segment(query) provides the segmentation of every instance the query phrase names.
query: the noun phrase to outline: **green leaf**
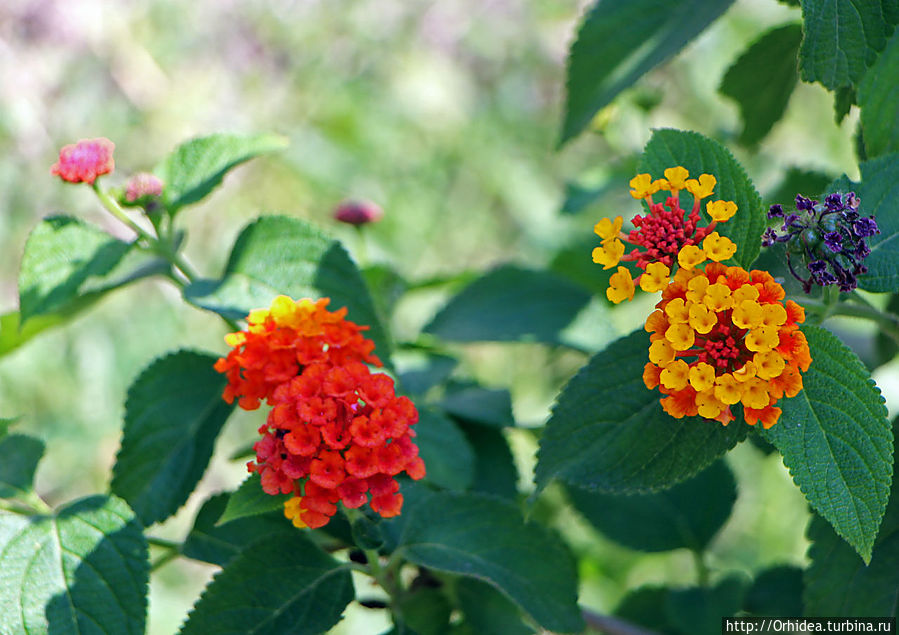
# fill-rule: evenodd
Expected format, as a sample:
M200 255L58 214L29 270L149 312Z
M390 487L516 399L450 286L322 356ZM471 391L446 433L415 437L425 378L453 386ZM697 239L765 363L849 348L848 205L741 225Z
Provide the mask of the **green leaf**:
M474 424L463 423L460 425L474 453L474 474L471 491L494 495L513 500L517 498L519 476L509 444L500 429Z
M797 194L802 194L807 197L821 199L834 178L821 172L806 170L795 167L790 167L786 171L783 179L775 191L764 199L771 203L779 203L788 208L792 208Z
M422 396L435 386L445 382L450 376L458 364L458 360L448 355L428 354L425 358L423 364L412 366L401 371L398 376L400 385L405 393Z
M899 99L899 84L896 80L899 75L899 31L895 31L884 51L866 74L859 87L858 99L861 110L861 123L867 157L872 158L893 152L899 151L899 114L895 105Z
M722 617L735 615L741 607L748 583L742 576L730 575L713 587L695 587L683 589L670 589L666 598L665 609L669 622L675 631L687 635L719 635L722 631Z
M438 589L425 587L415 588L413 581L413 590L402 597L398 603L398 608L405 627L418 635L444 635L449 633L452 608L445 594Z
M381 548L384 543L384 536L380 527L381 517L369 509L354 515L350 523L352 542L361 549L368 550L376 550Z
M605 269L592 261L592 250L600 244L599 239L596 235L592 234L580 236L574 243L559 250L553 258L549 266L550 271L579 285L611 306L611 302L607 299L605 291L609 286L610 277L617 271L613 268Z
M837 125L841 124L846 115L848 115L853 105L857 105L857 92L855 88L850 86L844 86L835 90L834 95L834 120Z
M348 320L371 328L364 334L375 342L377 355L387 364L391 349L386 329L380 322L377 311L360 272L340 243L305 221L284 216L263 216L246 227L236 241L223 276L217 281L201 280L187 286L183 294L189 302L235 320L246 318L251 309L268 307L275 296L283 294L295 299L329 297L331 301L328 307L332 312L346 306Z
M33 337L45 330L65 322L66 317L59 314L52 314L34 317L28 320L27 324L20 328L20 313L16 311L0 315L0 357L13 351Z
M860 164L862 181L857 190L861 201L859 211L864 215L875 215L880 232L867 240L872 252L863 262L868 268L868 273L858 276L859 288L874 292L899 292L899 152L876 158Z
M818 515L813 516L806 535L811 542L808 553L811 564L806 570L804 580L805 589L803 597L807 616L897 616L896 599L899 595L899 479L894 478L887 508L873 547L871 560L867 565L860 560L853 549L835 533L830 525ZM899 435L899 419L893 422L894 444Z
M409 510L398 553L411 562L430 568L476 578L491 584L506 595L546 629L565 632L580 631L584 626L577 604L577 579L573 560L558 537L542 526L524 521L516 504L482 495L441 493L428 497Z
M170 215L175 215L180 208L200 201L219 185L228 171L240 164L260 155L281 150L288 146L287 139L279 135L263 134L245 136L230 134L216 134L193 139L178 146L175 151L154 169L155 174L161 178L164 184L162 202Z
M43 455L45 447L42 441L25 435L17 434L5 434L5 429L0 436L0 492L0 498L17 498L26 497L33 489L33 480L38 463Z
M512 410L511 395L507 389L490 389L474 384L457 384L448 386L445 395L439 406L453 417L463 420L500 428L515 425Z
M474 459L472 448L465 436L454 422L441 414L429 409L420 409L418 422L414 427L416 433L415 442L418 446L420 455L425 463L427 473L426 478L428 482L443 488L458 490L465 490L471 485L473 477Z
M180 631L182 635L200 634L205 635L248 633L256 635L316 635L327 631L341 619L344 608L355 597L349 567L334 560L297 530L291 535L280 536L277 540L258 541L245 548L216 575L200 597Z
M145 526L164 520L174 513L186 501L204 472L211 456L218 433L233 409L220 397L227 380L213 369L216 357L192 351L179 351L157 360L144 370L129 388L122 441L113 470L111 491L128 501Z
M517 606L492 586L476 579L469 578L464 580L459 580L455 587L456 595L459 607L463 614L465 623L469 626L472 632L478 635L529 635L535 632L532 628L523 623L521 612Z
M812 360L811 368L803 376L804 389L796 396L777 402L783 411L778 423L763 434L783 455L784 463L809 502L868 563L872 548L888 498L891 479L892 436L882 396L857 356L831 333L819 327L807 327L802 330L808 339Z
M717 422L695 417L674 419L662 410L659 391L646 389L642 379L643 368L648 359L649 335L641 330L618 340L592 358L561 392L541 439L535 478L538 493L555 477L575 486L619 494L649 492L667 488L696 474L746 437L747 426L736 422L726 427Z
M745 611L755 616L788 617L802 615L803 611L802 597L803 591L803 570L797 566L781 565L764 570L756 576L744 599L743 607ZM836 579L831 579L831 584Z
M686 548L696 551L704 550L729 517L736 499L736 484L733 474L724 462L719 460L694 477L659 493L645 495L615 496L572 487L569 491L573 505L603 534L622 545L638 550L652 552Z
M165 270L158 260L132 250L134 244L120 241L100 229L73 217L53 216L44 219L31 233L26 243L18 280L21 324L26 324L33 318L39 316L69 316L88 306L104 294L135 280ZM3 324L4 332L12 324Z
M657 0L603 0L595 3L581 25L569 56L566 82L567 96L560 146L587 127L595 114L645 73L674 55L722 14L732 4L732 0L679 0L661 3Z
M284 516L282 510L239 519L222 525L216 525L226 506L229 496L223 493L215 495L206 500L196 515L194 524L182 546L181 553L186 557L223 566L249 545L259 540L277 540L276 536L295 533L296 529Z
M103 633L142 634L145 630L149 571L147 544L140 524L123 500L109 496L91 496L62 507L54 515L28 517L0 511L0 623L4 633Z
M548 272L521 268L511 265L505 265L489 272L468 286L450 300L425 328L427 332L449 341L469 342L480 341L507 341L526 340L557 343L559 334L589 302L590 295L577 285Z
M275 511L283 513L284 503L291 498L291 494L268 495L262 488L260 476L258 473L253 473L244 480L236 491L232 493L228 499L225 509L218 520L216 525L223 525L237 519L264 514Z
M802 36L801 25L789 24L769 31L751 45L727 71L719 88L719 92L735 100L738 104L743 122L743 129L739 137L739 143L750 146L757 144L782 116L798 79L796 58Z
M669 591L668 587L644 586L631 591L621 600L615 610L614 615L630 622L644 626L657 632L670 632L671 628L665 608Z
M831 90L847 86L856 86L885 45L896 21L896 15L886 5L892 0L802 0L804 35L799 54L799 66L802 79L808 82L817 81Z
M729 262L748 268L759 254L762 234L766 226L766 218L761 199L753 184L742 167L727 149L720 144L697 133L670 129L655 130L645 149L640 164L640 172L648 172L655 178L661 178L665 169L674 166L684 166L695 179L702 173L713 174L718 181L711 199L732 200L739 209L731 219L718 225L716 229L721 235L726 235L737 244L737 252ZM709 221L703 206L703 217Z

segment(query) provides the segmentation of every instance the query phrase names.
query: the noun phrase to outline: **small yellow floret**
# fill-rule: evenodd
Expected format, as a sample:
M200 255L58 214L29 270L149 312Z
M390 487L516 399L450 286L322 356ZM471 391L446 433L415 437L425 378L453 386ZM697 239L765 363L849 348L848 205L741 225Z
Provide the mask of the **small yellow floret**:
M658 181L654 182L649 174L637 174L629 183L631 189L630 193L633 198L638 199L642 199L652 195L659 190Z
M689 301L694 302L702 302L710 282L706 276L702 275L699 275L689 280L687 284L686 296Z
M296 496L284 502L284 514L287 519L291 520L294 526L300 529L303 529L308 527L301 519L300 515L306 511L302 506L302 497Z
M779 344L779 339L778 328L771 326L761 326L750 331L745 337L744 342L747 349L753 352L766 352L771 350Z
M710 201L706 206L706 210L709 216L715 221L720 222L724 222L730 219L737 211L737 205L731 201L717 200L719 201Z
M594 248L592 255L593 262L602 265L604 269L609 269L618 265L625 250L624 244L616 238L608 242L604 242L600 247Z
M626 267L619 266L616 273L612 274L610 278L610 285L606 292L607 298L612 302L617 304L625 300L632 300L635 292L635 286L630 272Z
M689 324L695 331L701 334L709 333L717 323L717 315L702 303L690 303L689 310Z
M764 408L770 404L770 398L767 388L767 382L759 378L755 378L743 384L744 390L741 399L743 405L750 408L759 409Z
M689 176L689 172L681 166L677 166L672 168L667 168L664 172L665 179L668 181L668 188L674 195L678 191L684 189L686 185L686 181Z
M757 301L759 294L759 290L753 285L745 284L733 291L733 296L735 305L738 305L745 300Z
M640 277L640 288L644 291L650 293L660 291L666 287L670 280L670 270L663 262L652 262L647 265L645 271Z
M660 375L660 382L666 389L677 391L682 390L688 384L689 367L684 360L675 360L664 368Z
M644 329L648 332L653 333L663 333L667 328L669 324L668 320L664 312L660 309L655 309L647 318Z
M666 305L664 310L669 322L672 324L681 323L687 323L689 319L689 311L683 299L681 298L674 298Z
M756 367L753 361L747 361L742 368L736 370L732 373L735 379L739 382L744 382L756 377Z
M678 252L678 262L681 267L685 269L692 269L706 260L706 254L701 248L695 245L686 245Z
M696 395L695 400L699 416L709 419L716 419L727 406L715 397L714 390L707 390Z
M716 378L714 392L716 398L725 404L732 405L740 401L744 390L744 384L738 383L731 374L726 373Z
M722 283L716 283L711 285L706 289L706 293L703 299L704 304L711 310L717 312L723 311L733 307L733 300L731 291L729 287Z
M763 315L761 323L766 326L778 327L784 324L787 319L787 313L783 305L776 303L774 304L767 304L763 306Z
M740 328L745 329L753 329L758 327L762 324L763 312L762 306L755 301L747 299L735 304L732 316L733 323Z
M695 332L687 323L680 323L678 324L673 324L665 331L665 337L671 344L674 349L678 351L683 351L692 347L695 341Z
M224 339L227 345L233 348L242 345L246 340L246 334L242 331L231 333L225 335Z
M602 239L602 243L605 244L614 238L617 238L622 227L623 221L623 217L619 215L613 220L606 218L601 219L594 227L594 232Z
M649 352L649 360L654 364L661 367L671 363L675 357L675 350L666 339L659 339L650 343Z
M698 180L692 179L687 180L685 184L687 190L697 200L707 197L711 195L717 182L716 178L712 175L706 174L701 174Z
M776 351L772 350L764 353L760 352L754 355L753 361L757 369L757 376L764 380L769 380L779 376L783 371L786 365L783 357Z
M712 232L703 240L703 248L708 258L714 261L719 262L729 259L735 254L737 247L729 238L722 236L717 232Z
M694 389L699 392L705 391L714 387L716 378L714 368L710 365L704 362L699 362L690 368L689 377L689 382Z

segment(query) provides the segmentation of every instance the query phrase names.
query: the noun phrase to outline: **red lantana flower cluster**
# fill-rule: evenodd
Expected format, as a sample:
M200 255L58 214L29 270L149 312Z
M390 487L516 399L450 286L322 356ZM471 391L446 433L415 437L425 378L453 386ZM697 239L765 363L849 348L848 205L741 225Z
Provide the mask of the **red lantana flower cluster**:
M299 528L324 526L336 512L339 501L349 508L361 507L371 494L371 508L385 518L399 515L404 501L395 477L404 471L414 480L425 476L425 467L413 440L418 414L414 405L407 397L395 395L393 379L381 373L372 373L366 364L382 365L372 353L375 344L360 333L367 328L345 320L346 308L332 313L326 309L329 299L296 301L280 295L268 310L253 311L248 317L248 329L226 336L226 342L233 347L227 357L218 360L214 368L229 378L222 398L250 411L259 407L262 400L274 406L259 431L263 438L254 445L256 460L248 462L248 470L260 474L263 489L270 495L294 493L285 504L285 514Z
M57 175L65 181L72 183L86 183L90 185L94 183L97 177L112 172L114 168L113 153L115 143L105 138L80 140L75 144L66 145L60 150L58 162L51 166L51 174Z

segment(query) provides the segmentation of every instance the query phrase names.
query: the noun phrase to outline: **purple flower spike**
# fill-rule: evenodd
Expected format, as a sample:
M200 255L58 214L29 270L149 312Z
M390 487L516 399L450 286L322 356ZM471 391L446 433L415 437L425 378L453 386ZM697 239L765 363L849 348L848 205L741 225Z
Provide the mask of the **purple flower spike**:
M781 218L785 215L781 204L775 204L770 206L767 216L770 219L777 218Z
M843 209L842 195L839 193L828 194L825 198L825 205L829 211L838 211Z
M816 201L802 196L797 194L795 201L797 210L805 210L812 213Z
M842 237L839 232L833 231L835 232L829 232L824 235L824 241L827 247L834 253L840 253L842 250Z
M875 220L873 217L863 217L856 220L853 225L853 229L856 236L863 238L879 233L879 229Z

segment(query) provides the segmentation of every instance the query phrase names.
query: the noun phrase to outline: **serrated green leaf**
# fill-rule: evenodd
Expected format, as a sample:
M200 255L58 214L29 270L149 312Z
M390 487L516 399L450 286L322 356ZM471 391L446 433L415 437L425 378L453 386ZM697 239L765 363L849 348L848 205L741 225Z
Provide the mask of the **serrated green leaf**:
M17 434L6 434L4 429L0 434L0 490L0 498L18 498L27 496L33 489L34 474L38 464L43 455L45 447L42 441L25 435Z
M518 492L517 486L519 476L510 447L501 430L476 424L462 423L460 425L474 452L474 477L471 487L472 491L495 495L512 500L516 499Z
M643 368L648 361L649 336L642 329L615 342L592 358L561 392L541 439L535 478L538 493L555 477L573 485L613 493L634 493L655 491L667 488L696 474L746 437L747 426L736 422L726 427L717 422L695 417L674 419L662 410L659 391L646 389L642 379Z
M404 513L408 515L398 552L409 561L426 567L472 577L488 582L501 591L546 629L566 632L580 631L584 626L577 604L577 578L573 560L558 537L542 526L524 521L517 506L497 498L473 494L440 493L429 496Z
M857 277L859 288L874 292L899 292L899 153L892 153L861 163L860 168L862 179L856 190L861 200L859 210L862 215L875 215L880 233L868 238L867 242L871 249L871 254L863 261L869 271Z
M492 586L476 579L468 578L457 582L455 587L458 604L464 618L464 622L471 628L471 632L480 635L530 635L535 631L523 622L521 612L517 606Z
M291 494L268 495L262 488L260 476L258 473L253 473L244 480L236 491L232 493L228 499L227 504L216 524L223 525L238 519L278 511L283 513L284 503L291 498Z
M182 635L208 635L242 633L281 635L313 635L327 631L341 619L344 608L355 596L349 567L333 559L297 530L291 535L279 536L277 540L259 541L249 546L231 560L223 570L214 577L197 602L180 631Z
M246 136L222 133L193 139L178 146L175 151L155 168L154 172L164 183L162 203L170 215L174 215L182 207L200 201L219 185L227 172L238 165L260 155L281 150L287 147L288 141L282 136L267 134L250 135Z
M802 36L801 25L789 24L769 31L751 45L727 71L719 87L719 92L735 100L739 106L744 128L739 137L739 142L745 145L755 145L765 136L782 116L798 79L798 71L796 58Z
M30 234L25 246L18 281L21 325L27 325L32 318L39 316L70 316L87 307L106 293L135 280L164 270L158 260L133 250L133 244L120 241L102 230L78 219L66 216L53 216L44 219ZM12 324L3 324L5 331Z
M226 404L221 396L227 380L212 368L217 357L192 351L180 351L158 359L142 372L129 388L122 441L113 469L112 492L128 501L145 526L164 520L174 513L186 501L207 467L219 431L233 409L233 405Z
M780 565L765 570L756 575L752 585L746 594L743 604L743 609L753 616L792 617L802 615L803 611L802 597L803 593L803 570L799 567L787 565Z
M818 515L813 516L806 535L811 542L808 553L811 564L805 571L803 597L806 615L851 617L858 616L898 616L896 600L899 595L899 480L894 477L889 502L873 547L870 564L863 563L852 548L836 534L831 526ZM899 436L899 419L893 422L894 444Z
M695 179L702 173L714 174L718 182L710 200L733 200L738 208L736 214L726 222L717 225L716 231L730 238L738 247L736 254L729 262L748 268L758 255L761 247L761 237L766 225L766 218L759 195L743 168L724 146L697 133L670 129L655 130L644 151L640 164L640 171L649 173L655 178L661 178L666 168L683 165ZM703 207L703 217L709 221Z
M278 535L295 533L296 531L291 522L286 519L282 510L239 519L222 525L215 525L225 509L229 494L217 494L206 500L198 512L193 525L181 548L181 553L186 557L223 566L250 544L259 540L277 540Z
M572 504L603 534L622 545L641 551L654 552L685 548L700 552L706 547L730 516L736 497L736 484L733 474L724 462L719 460L694 477L659 493L645 495L615 496L573 487L569 489Z
M453 421L439 413L429 409L420 409L419 414L419 421L414 427L416 434L415 441L419 448L419 453L425 463L427 473L425 478L429 482L440 487L455 490L466 490L471 484L473 479L474 461L473 451L465 436Z
M723 13L732 4L732 0L679 0L661 3L657 0L605 0L596 2L580 26L576 40L570 51L566 78L567 96L560 145L572 138L587 127L595 114L645 73L674 55Z
M439 404L442 409L452 416L459 419L495 427L515 426L510 392L505 389L490 389L474 384L457 384L448 386L444 398Z
M91 496L62 507L52 516L25 516L0 512L0 629L4 633L77 633L142 634L145 630L149 571L148 550L142 527L124 501L112 496Z
M586 291L563 278L545 271L532 270L510 265L505 265L491 271L465 288L448 302L425 328L425 332L430 333L446 340L463 342L528 340L553 343L558 342L558 335L589 302L590 296Z
M184 297L193 304L236 320L245 318L252 309L268 307L275 296L283 294L295 299L329 297L331 301L328 307L332 312L346 306L348 320L371 328L364 334L376 343L375 353L388 364L391 348L386 328L380 322L377 310L359 271L340 243L305 221L284 216L263 216L246 227L235 243L223 276L219 281L201 280L188 285L184 291Z
M807 82L817 81L831 90L846 86L857 85L869 67L883 49L895 23L896 17L893 10L885 6L895 0L802 0L804 37L799 52L799 66L802 79Z
M861 122L865 151L868 158L872 158L893 152L899 151L899 111L896 107L899 98L899 29L893 35L883 53L879 55L876 62L867 72L858 89L858 100L861 111Z
M854 547L866 562L870 560L872 547L888 498L892 473L892 435L882 396L857 356L831 333L819 327L804 327L803 331L808 339L812 360L810 368L803 376L803 389L797 396L777 402L783 411L778 423L762 434L782 453L785 464L812 507L833 525L837 532Z

